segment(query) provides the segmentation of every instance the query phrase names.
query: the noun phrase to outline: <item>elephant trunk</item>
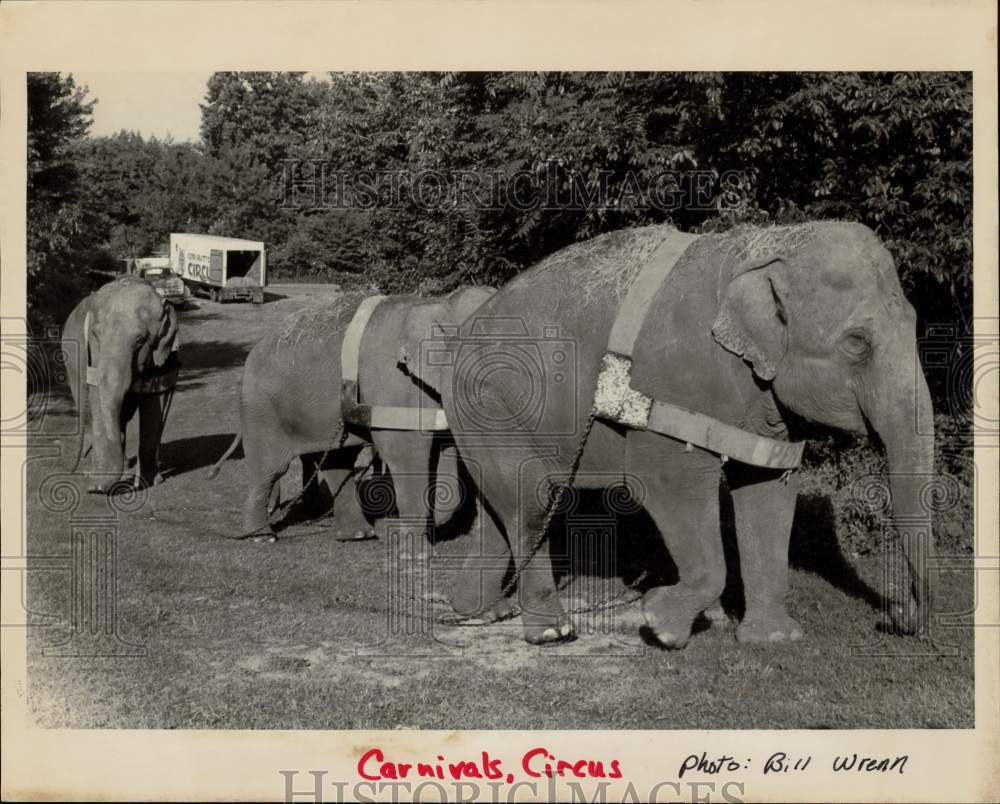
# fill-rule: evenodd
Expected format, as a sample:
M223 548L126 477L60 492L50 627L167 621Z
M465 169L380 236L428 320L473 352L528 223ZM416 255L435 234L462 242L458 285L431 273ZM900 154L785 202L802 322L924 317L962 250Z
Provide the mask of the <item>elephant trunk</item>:
M123 423L121 416L124 397L131 381L127 368L123 370L120 366L109 360L100 371L98 380L99 402L99 410L94 413L101 416L106 441L103 452L104 460L99 472L111 477L113 482L121 477L124 467Z
M934 469L933 413L926 381L914 354L914 361L906 364L916 368L911 377L899 383L898 372L888 372L888 377L895 373L897 381L892 389L879 389L874 396L877 401L865 413L885 446L889 472L893 520L886 533L899 539L908 566L900 567L893 551L886 551L886 592L892 624L897 632L927 635L931 602L929 586L930 562L934 553L934 545L930 506Z

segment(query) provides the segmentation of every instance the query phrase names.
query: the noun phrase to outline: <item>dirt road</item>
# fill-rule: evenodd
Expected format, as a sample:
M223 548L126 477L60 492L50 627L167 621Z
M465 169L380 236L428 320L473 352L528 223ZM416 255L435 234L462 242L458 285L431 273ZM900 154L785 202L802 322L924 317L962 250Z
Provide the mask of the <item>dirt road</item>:
M938 646L956 655L940 657L933 646L876 632L879 568L875 560L850 565L834 550L814 549L831 541L830 524L799 517L792 554L814 556L792 571L790 612L806 627L807 639L795 645L753 648L737 645L729 628L704 628L683 651L668 653L647 644L640 634L641 615L624 590L625 566L655 549L648 537L626 526L613 536L623 564L621 574L567 576L562 594L571 606L613 600L616 607L578 615L579 641L543 650L521 642L519 621L483 628L441 625L451 557L462 553L461 540L430 545L401 539L348 543L332 540L327 523L304 522L285 529L274 546L227 540L238 524L244 484L241 460L230 460L214 482L207 472L238 428L238 388L243 360L255 341L292 311L334 295L321 285L271 287L275 299L260 307L198 302L182 314L182 374L160 452L166 481L148 494L111 509L106 498L82 494L80 477L66 476L70 438L54 439L75 421L66 391L55 388L45 401L43 435L32 440L25 475L28 516L29 702L38 724L49 727L194 728L734 728L967 727L973 724L972 628L937 628ZM971 575L950 571L936 577L944 612L972 608ZM72 567L97 568L97 581L115 590L113 611L94 590L91 576ZM73 628L74 602L87 604L89 614ZM95 634L79 627L86 620L108 631ZM291 491L300 481L294 469L285 481Z

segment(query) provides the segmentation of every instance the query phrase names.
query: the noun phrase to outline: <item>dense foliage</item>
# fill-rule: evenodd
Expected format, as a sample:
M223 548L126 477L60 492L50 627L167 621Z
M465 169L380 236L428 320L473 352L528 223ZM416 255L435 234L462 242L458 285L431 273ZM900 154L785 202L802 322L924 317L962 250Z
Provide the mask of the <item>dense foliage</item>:
M382 290L447 289L463 280L499 283L566 243L619 227L668 220L687 230L719 229L740 222L779 222L832 217L862 221L875 229L893 251L905 286L926 321L954 321L968 314L971 302L971 76L960 73L438 73L331 74L329 81L308 80L300 73L214 73L205 91L200 144L165 142L126 132L110 137L86 139L91 104L70 77L36 73L29 78L29 228L33 305L43 306L47 276L65 273L68 254L78 274L94 262L147 253L176 230L204 231L266 240L273 275L379 286Z

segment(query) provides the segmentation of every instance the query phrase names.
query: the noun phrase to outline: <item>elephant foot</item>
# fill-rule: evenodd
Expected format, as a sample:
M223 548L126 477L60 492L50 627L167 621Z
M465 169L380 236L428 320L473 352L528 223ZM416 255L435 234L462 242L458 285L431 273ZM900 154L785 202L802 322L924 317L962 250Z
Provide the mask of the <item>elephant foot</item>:
M479 596L473 601L469 595L459 592L455 592L450 601L454 611L463 618L463 622L468 625L489 624L511 619L515 614L511 601L506 597L501 597L488 605L484 607ZM496 594L484 598L488 600L495 598L499 595L499 589Z
M363 526L354 529L340 528L335 528L334 537L337 541L346 542L373 540L377 538L374 528Z
M393 525L391 519L385 518L378 520L372 531L372 537L382 541L387 541L392 533L400 537L404 536L414 538L419 542L430 537L429 525L411 524L405 521L397 521L401 524ZM359 526L360 529L368 529L369 525Z
M928 618L926 613L912 596L908 602L904 604L894 600L888 609L889 621L886 628L893 633L903 635L918 635L922 637L927 637L927 626Z
M235 540L242 541L248 541L256 543L274 543L279 539L268 524L256 530L229 537Z
M157 472L153 477L135 476L131 484L136 489L141 489L150 488L159 485L163 482L163 477L161 473Z
M642 611L645 622L648 628L662 646L669 649L679 649L684 647L690 638L694 615L679 609L679 600L665 587L657 587L649 590L643 597Z
M120 479L110 483L96 482L92 482L87 488L87 493L92 494L114 496L133 489L133 482L131 478L126 479Z
M575 629L562 607L554 589L539 600L525 601L522 605L522 617L525 641L535 645L556 644L576 640Z
M805 634L798 622L783 612L779 612L768 616L754 616L741 622L737 629L736 634L737 641L744 643L776 643L801 640Z
M732 625L732 621L718 601L714 605L704 610L703 614L713 628L729 629Z
M524 623L524 640L533 645L544 645L559 644L572 641L577 638L574 626L567 620L548 625L537 623Z
M278 539L277 535L272 532L268 533L258 534L248 537L248 540L254 543L275 543Z

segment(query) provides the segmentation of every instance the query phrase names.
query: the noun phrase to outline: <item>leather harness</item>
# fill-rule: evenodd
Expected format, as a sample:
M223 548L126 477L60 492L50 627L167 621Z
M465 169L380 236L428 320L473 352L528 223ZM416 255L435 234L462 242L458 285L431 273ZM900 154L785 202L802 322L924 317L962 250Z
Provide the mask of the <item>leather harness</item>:
M632 283L615 319L598 378L594 401L594 416L635 429L643 429L675 438L719 455L724 462L730 459L753 465L778 469L793 469L800 465L805 442L787 442L758 435L671 403L653 399L631 387L632 352L652 300L682 255L699 236L675 232L654 253Z
M449 429L443 408L430 405L419 407L372 405L361 403L358 380L359 374L359 358L363 335L373 313L386 296L376 295L364 299L357 309L345 333L341 351L342 386L341 395L341 410L344 420L367 429L381 429L415 431L439 431Z
M800 465L805 442L787 442L758 435L688 409L647 396L631 387L632 352L652 300L688 247L697 239L697 235L674 232L654 253L633 281L616 315L598 377L592 412L595 417L620 424L632 429L642 429L675 438L719 455L723 462L730 459L753 465L778 469L793 469ZM366 428L428 431L449 429L445 413L440 407L409 407L369 405L359 402L358 365L362 337L373 312L386 296L376 295L363 300L347 328L341 350L342 380L342 415L346 421Z

